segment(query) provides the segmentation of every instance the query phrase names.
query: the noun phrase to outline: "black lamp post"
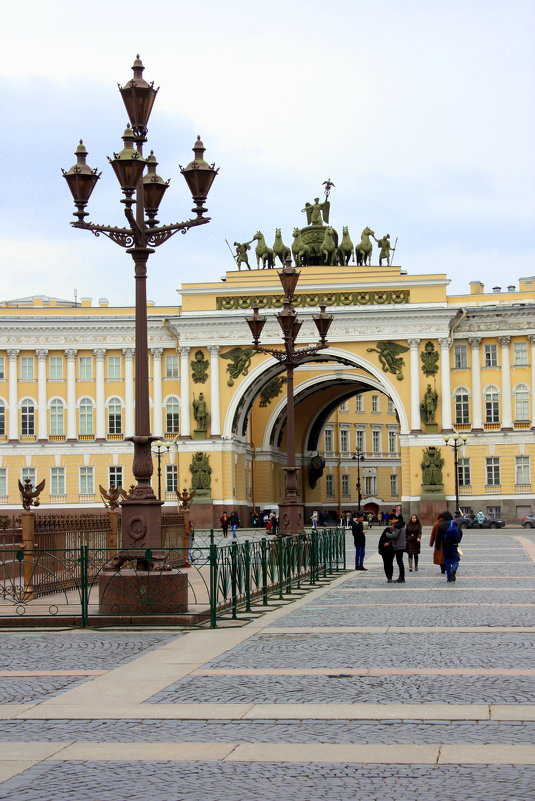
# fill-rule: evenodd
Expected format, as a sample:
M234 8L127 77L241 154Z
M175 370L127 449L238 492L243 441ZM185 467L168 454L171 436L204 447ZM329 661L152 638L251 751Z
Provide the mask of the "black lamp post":
M361 451L359 447L356 447L355 455L351 458L357 462L357 481L356 485L357 493L357 511L360 512L361 510L361 502L362 498L361 489L360 463L365 460L365 458Z
M451 442L449 434L444 437L445 444L453 448L454 460L455 486L455 516L460 516L461 514L459 499L459 486L458 463L458 449L465 445L467 438L467 434L460 434L455 430L451 437Z
M87 152L81 139L76 151L77 163L63 173L74 199L76 209L74 227L90 231L97 236L103 234L125 249L134 261L136 294L135 299L135 435L130 438L134 445L133 473L136 481L127 499L123 501L122 524L123 547L161 547L161 501L155 497L151 484L152 469L151 444L155 439L150 430L148 363L146 281L148 256L178 231L185 233L192 227L208 223L211 219L205 216L204 203L218 170L203 159L204 146L199 136L193 147L194 159L181 171L193 196L195 217L185 222L160 226L156 218L159 205L169 185L156 174L157 163L152 151L147 159L143 159L143 145L147 140L147 125L158 90L143 79L143 64L137 55L132 68L135 76L123 87L119 87L130 122L123 135L124 148L109 160L125 197L121 200L129 226L125 228L99 225L83 221L87 214L85 208L100 174L86 164Z
M276 315L283 334L283 349L259 346L259 340L267 318L260 315L258 306L253 307L253 315L247 319L253 338L253 347L258 352L270 354L285 366L287 378L287 464L285 468L285 498L279 506L279 515L280 519L279 536L303 532L304 528L304 508L298 497L295 433L294 370L309 357L328 346L326 339L333 317L325 313L326 305L320 305L320 314L313 317L320 338L318 345L296 349L295 343L303 322L298 319L294 305L296 285L300 276L288 257L282 270L278 273L284 293L282 310Z
M156 455L157 459L157 466L158 488L158 499L161 500L161 464L162 454L169 453L170 448L172 443L167 441L157 440L153 443L154 447L151 452Z

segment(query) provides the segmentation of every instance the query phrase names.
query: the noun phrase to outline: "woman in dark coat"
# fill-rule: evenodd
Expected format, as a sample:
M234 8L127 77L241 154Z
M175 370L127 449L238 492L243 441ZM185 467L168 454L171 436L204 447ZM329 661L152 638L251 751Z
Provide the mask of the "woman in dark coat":
M393 523L390 523L384 530L381 535L378 544L378 550L383 560L384 570L388 583L392 583L394 555L394 550L392 546L392 542L389 536L393 527Z
M439 526L444 520L444 514L449 514L449 520L452 516L448 513L441 513L438 517L432 529L429 545L430 547L434 546L433 561L434 564L440 565L442 575L446 573L446 567L444 561L444 556L442 550L442 546L441 535L439 531Z
M421 545L422 527L417 515L412 514L406 528L406 548L408 555L409 571L412 572L414 562L414 570L418 572L418 564Z

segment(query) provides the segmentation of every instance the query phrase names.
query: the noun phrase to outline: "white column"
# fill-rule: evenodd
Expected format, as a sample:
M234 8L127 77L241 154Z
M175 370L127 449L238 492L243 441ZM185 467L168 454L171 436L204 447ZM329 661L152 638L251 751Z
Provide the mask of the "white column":
M9 415L8 440L19 440L18 413L18 387L17 383L18 377L18 369L17 358L20 351L16 349L11 349L7 351L9 362L8 391Z
M153 423L152 430L153 434L160 437L163 435L162 418L162 360L163 348L152 348L153 362Z
M186 437L191 436L190 409L190 393L189 370L189 361L188 363L190 347L179 347L180 359L180 371L181 393L180 425L181 436Z
M532 430L535 429L535 335L531 335L528 337L531 344L531 387L532 409L532 415L531 426Z
M411 431L417 431L421 430L420 402L420 388L418 351L420 339L409 339L410 351L410 418Z
M106 349L95 349L94 353L96 360L96 369L95 373L96 377L96 439L106 439L105 413L105 394L104 371L104 362Z
M450 342L449 338L439 339L441 351L441 383L442 405L442 430L449 431L452 429L451 395L450 374L450 367L449 352Z
M512 407L511 373L510 358L510 347L511 336L498 337L501 348L501 372L502 380L501 384L502 404L502 429L513 430Z
M76 384L75 373L76 357L77 351L74 349L69 349L64 351L67 359L67 440L75 440L77 437L76 412Z
M135 352L133 348L124 348L123 352L125 359L124 379L125 407L125 437L129 437L134 436L135 431L134 414L133 358Z
M472 430L483 430L482 415L481 375L480 352L480 347L481 339L478 337L469 337L469 343L471 347L472 399Z
M47 411L46 370L46 359L48 354L48 350L36 350L38 372L37 373L38 385L37 389L38 399L38 416L37 437L39 441L48 439Z
M219 378L219 346L213 345L208 348L210 356L210 428L212 437L221 436L220 409Z

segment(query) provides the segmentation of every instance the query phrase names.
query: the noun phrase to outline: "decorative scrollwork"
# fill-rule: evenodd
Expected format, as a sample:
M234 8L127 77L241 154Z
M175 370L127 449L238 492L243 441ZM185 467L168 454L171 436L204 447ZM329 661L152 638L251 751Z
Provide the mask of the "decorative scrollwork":
M323 304L327 306L352 306L367 305L404 304L410 302L410 290L396 289L398 290L365 290L350 292L309 293L296 295L293 300L294 307L313 307ZM248 295L250 296L216 297L216 308L220 310L251 309L257 306L261 309L271 308L277 309L282 307L284 296L280 295Z

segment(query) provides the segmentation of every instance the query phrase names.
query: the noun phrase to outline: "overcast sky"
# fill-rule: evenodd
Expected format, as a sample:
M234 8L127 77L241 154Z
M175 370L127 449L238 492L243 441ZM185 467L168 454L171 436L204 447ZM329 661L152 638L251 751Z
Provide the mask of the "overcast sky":
M119 150L127 118L117 86L130 80L132 60L139 51L146 68L144 77L161 87L149 124L149 144L160 162L158 172L172 183L161 208L160 221L168 223L187 219L192 203L177 164L187 164L198 132L207 146L206 158L221 167L207 202L212 223L163 244L149 260L148 297L160 304L175 304L181 282L217 279L234 265L225 241L247 241L259 228L271 246L275 227L282 228L284 242L291 246L293 227L305 225L302 207L322 193L322 181L332 178L331 221L338 230L347 225L356 244L365 225L398 241L395 262L409 273L444 272L451 278L450 293L467 292L470 279L502 287L535 273L534 45L535 3L531 0L277 0L259 3L254 0L155 0L151 3L93 0L89 3L25 0L3 7L0 70L3 202L0 226L3 283L1 299L40 294L63 297L108 297L112 305L132 305L134 292L132 260L114 243L68 227L74 205L60 171L74 164L73 151L81 137L89 152L88 163L103 172L89 205L91 221L122 226L121 191L105 156Z

